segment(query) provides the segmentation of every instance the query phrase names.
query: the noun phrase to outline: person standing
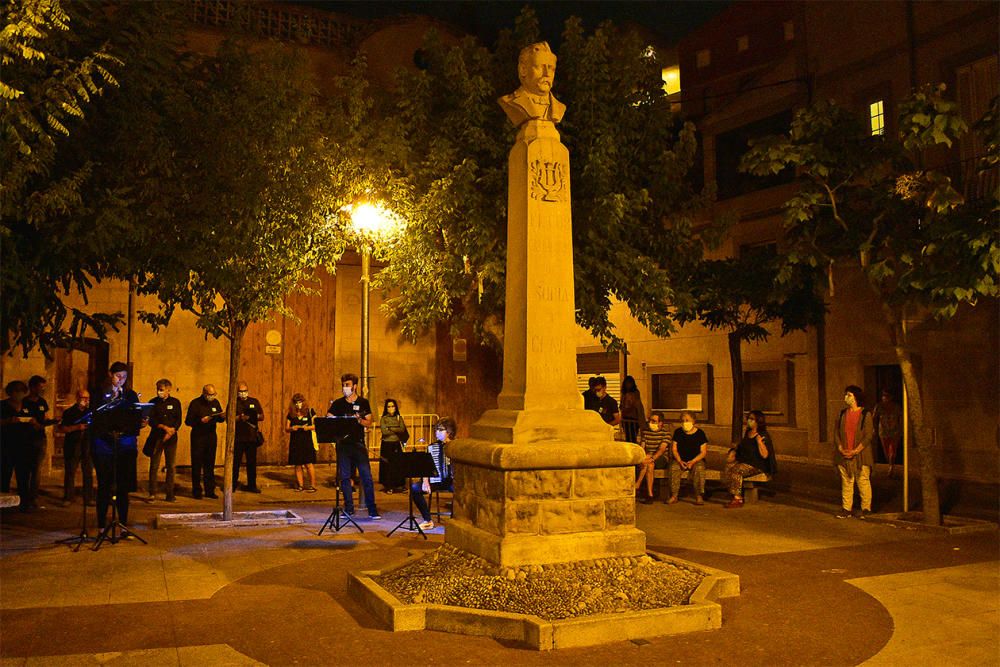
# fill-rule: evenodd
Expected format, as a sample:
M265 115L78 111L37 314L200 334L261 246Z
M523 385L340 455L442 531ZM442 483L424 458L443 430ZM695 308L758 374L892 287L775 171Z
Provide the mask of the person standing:
M602 376L596 376L588 380L589 389L583 393L584 401L584 409L598 412L607 425L616 426L620 424L622 418L617 401L607 393L607 380Z
M765 473L772 476L776 470L776 464L773 443L767 431L766 420L762 411L753 410L748 413L746 428L742 440L736 447L729 450L724 476L732 497L726 508L739 508L743 506L743 478Z
M3 493L9 493L12 473L16 478L21 511L26 512L31 511L30 498L30 479L31 459L30 440L33 431L32 422L33 418L24 404L24 400L28 393L28 385L22 381L16 380L8 383L5 388L7 399L0 403L0 466L2 470L0 489Z
M47 385L47 381L43 376L35 375L28 380L28 394L23 401L23 405L28 411L33 420L31 423L32 429L29 440L30 455L32 463L29 474L30 507L37 508L41 479L47 453L47 436L44 428L56 422L48 418L48 412L50 408L44 396Z
M447 445L452 441L455 436L457 429L455 422L449 418L442 418L434 425L435 441L429 445L427 451L432 456L437 474L432 477L425 477L421 481L413 483L410 490L413 501L421 515L423 521L419 524L420 530L430 530L434 528L427 500L423 494L437 490L453 491L453 477L451 463L446 452Z
M374 520L381 519L376 507L374 487L367 448L365 444L365 429L372 427L373 421L369 400L357 395L358 376L350 373L341 375L343 397L331 401L327 414L336 417L353 417L348 434L336 444L338 476L344 498L345 510L349 515L354 513L354 503L351 482L352 472L357 469L360 475L369 518Z
M872 502L871 472L874 461L871 446L874 435L873 420L869 411L863 407L864 398L863 391L854 384L845 388L844 400L847 406L839 413L835 433L835 443L834 462L841 478L842 510L836 514L837 518L850 518L853 513L854 489L857 485L861 500L861 508L855 516L863 520L871 512Z
M85 388L76 392L76 402L62 413L59 431L63 433L64 483L63 506L71 504L75 497L75 473L78 466L81 470L83 503L90 504L93 500L94 493L93 482L93 464L91 450L90 426L87 414L90 408L90 393Z
M683 471L689 471L695 491L696 496L695 505L704 505L705 473L708 439L704 431L697 427L693 411L681 411L681 427L673 431L672 458L669 471L671 488L671 496L667 503L672 504L678 502L678 498L682 475Z
M250 395L247 383L241 381L237 388L236 419L233 471L233 490L240 488L238 483L240 466L245 457L246 465L247 483L243 490L253 493L261 493L256 482L256 466L257 450L263 443L263 437L259 426L264 420L264 414L260 401Z
M110 366L105 384L99 391L94 406L95 416L92 428L93 456L97 480L97 526L102 529L106 526L108 509L113 501L116 505L119 522L127 526L129 511L129 492L136 490L136 464L138 453L137 443L139 423L137 418L135 429L117 434L112 430L108 417L119 410L135 409L139 396L126 386L129 370L125 363L117 361ZM120 404L119 408L107 410L98 415L97 411L109 404Z
M160 461L162 456L165 461L165 502L175 502L175 465L178 440L177 433L182 423L182 407L179 400L171 396L172 382L166 378L156 381L157 397L153 399L149 419L151 433L144 449L149 457L148 492L148 501L155 500Z
M889 465L888 475L892 477L897 450L902 434L902 409L894 400L888 389L881 391L879 402L874 411L873 417L876 425L878 435L886 460Z
M380 456L379 481L382 485L384 493L390 493L404 486L406 479L398 474L398 457L409 438L409 434L398 408L398 402L392 398L386 398L380 421L381 441Z
M620 406L622 425L626 442L637 443L639 431L646 425L645 410L638 387L633 376L627 375L621 386L621 399Z
M201 395L189 404L185 420L185 424L191 427L191 450L192 494L195 499L202 499L202 486L206 498L216 499L214 471L217 446L216 424L224 421L225 416L214 385L206 383Z
M289 445L289 464L294 466L296 482L292 490L313 493L317 491L315 484L315 467L317 451L317 444L313 437L315 429L314 418L314 411L309 407L303 394L297 393L292 397L287 416L285 432L290 434ZM304 473L308 473L309 485L304 487Z

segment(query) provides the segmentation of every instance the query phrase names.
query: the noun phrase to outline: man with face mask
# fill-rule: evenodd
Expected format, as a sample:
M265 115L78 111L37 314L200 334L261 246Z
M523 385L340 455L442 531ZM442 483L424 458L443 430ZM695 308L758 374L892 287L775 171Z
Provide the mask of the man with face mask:
M233 470L233 490L239 489L238 481L241 462L245 456L246 461L247 483L243 490L253 493L262 493L256 484L256 466L257 448L264 443L259 426L264 419L264 413L259 400L250 396L249 389L247 383L242 381L238 384L237 393L235 444Z
M113 500L118 510L118 522L127 525L129 510L129 492L136 490L136 470L138 429L116 435L111 431L112 423L95 415L92 435L93 443L93 456L98 485L97 492L97 511L98 527L103 529L106 525L108 510ZM116 361L109 367L107 381L96 394L96 400L92 402L95 412L107 404L118 403L125 409L138 403L138 395L126 385L129 373L126 363Z
M0 467L2 467L2 478L0 478L0 492L9 493L12 474L16 476L21 511L30 511L30 472L31 462L29 441L32 433L31 414L23 402L28 393L28 387L24 382L16 380L7 384L5 388L7 399L0 403Z
M351 425L348 435L336 444L336 451L338 467L338 476L344 498L345 510L349 515L354 513L354 503L351 485L351 477L354 469L359 470L367 508L370 519L376 520L381 518L376 508L374 487L367 448L365 444L365 429L371 427L373 423L370 404L366 398L358 396L356 392L358 377L350 372L341 376L342 389L344 396L332 401L328 409L328 415L336 417L351 417L355 420Z
M75 497L75 473L78 465L81 470L83 487L82 492L84 502L89 505L93 499L93 464L91 454L90 424L84 419L90 408L90 394L85 388L76 392L76 403L63 411L59 429L64 435L63 445L64 465L64 487L63 506L69 505Z
M195 499L202 499L202 486L204 486L204 496L216 500L214 470L217 446L216 424L225 421L225 416L214 385L206 383L201 395L189 404L185 424L191 427L191 448L192 494Z
M595 376L588 381L589 389L583 393L584 401L584 409L598 412L607 425L616 426L621 423L621 415L617 401L607 393L607 380L602 376Z
M144 450L150 458L148 484L148 501L155 501L158 475L161 456L165 459L166 474L165 481L165 502L175 502L175 463L178 440L177 433L182 421L182 406L178 399L171 396L173 382L164 378L156 382L157 397L152 400L153 405L149 417L150 435Z

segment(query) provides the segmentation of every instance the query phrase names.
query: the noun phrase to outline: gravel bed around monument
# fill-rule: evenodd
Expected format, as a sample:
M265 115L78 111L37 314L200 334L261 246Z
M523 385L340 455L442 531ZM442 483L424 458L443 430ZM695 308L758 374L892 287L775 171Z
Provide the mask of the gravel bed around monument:
M559 564L510 567L496 566L483 559L445 545L430 554L396 570L373 577L374 581L403 602L446 605L535 615L547 620L553 620L600 614L656 609L685 604L707 574L695 569L657 560L649 556L610 558Z

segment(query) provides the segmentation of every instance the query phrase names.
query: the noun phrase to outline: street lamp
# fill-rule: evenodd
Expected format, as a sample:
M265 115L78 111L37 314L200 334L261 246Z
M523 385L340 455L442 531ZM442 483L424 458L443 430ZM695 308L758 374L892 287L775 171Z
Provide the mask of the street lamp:
M377 243L388 241L403 229L402 219L395 213L380 203L362 202L349 207L352 228L358 238L357 246L361 254L362 283L361 352L360 383L359 395L369 399L369 368L370 268L372 251Z

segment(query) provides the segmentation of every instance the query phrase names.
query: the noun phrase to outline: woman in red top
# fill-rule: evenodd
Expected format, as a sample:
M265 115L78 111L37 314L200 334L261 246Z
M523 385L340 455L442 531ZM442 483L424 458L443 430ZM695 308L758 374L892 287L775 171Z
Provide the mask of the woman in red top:
M836 449L834 453L834 463L841 477L842 489L842 510L836 515L839 519L852 517L854 490L856 484L861 498L861 507L856 517L863 518L871 512L872 500L872 492L870 477L874 461L871 448L874 431L873 419L869 411L863 407L863 392L859 387L852 385L845 388L844 400L847 406L838 416L835 434Z

